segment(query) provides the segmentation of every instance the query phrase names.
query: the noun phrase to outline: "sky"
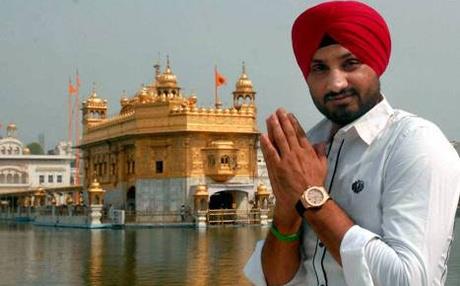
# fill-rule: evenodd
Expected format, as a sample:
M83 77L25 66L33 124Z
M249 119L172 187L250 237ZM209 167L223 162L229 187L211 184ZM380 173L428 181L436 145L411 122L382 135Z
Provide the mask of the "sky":
M17 0L0 0L0 110L1 136L6 134L5 128L11 121L17 125L19 139L26 143L37 141L40 133L45 135L46 149L52 149L58 142L67 139L67 84L70 76L74 79L77 68L82 82L80 95L84 100L90 93L94 82L98 95L109 102L109 114L113 115L119 112L119 102L124 90L130 97L145 83L151 83L153 76L153 65L159 61L163 69L168 55L174 72L185 95L195 92L200 106L211 106L213 102L214 79L213 74L214 64L227 79L228 84L218 89L225 106L230 106L235 83L240 74L243 60L256 90L259 130L265 131L265 118L279 107L283 107L296 115L307 130L323 117L313 105L305 82L293 56L290 37L291 26L298 14L321 1L273 0L168 0L97 1L81 0L68 1L48 0L33 1ZM364 1L378 10L388 22L392 37L392 54L389 67L382 77L382 90L392 106L412 112L436 123L444 132L449 140L460 140L460 91L456 83L460 82L460 0L386 0L382 1Z

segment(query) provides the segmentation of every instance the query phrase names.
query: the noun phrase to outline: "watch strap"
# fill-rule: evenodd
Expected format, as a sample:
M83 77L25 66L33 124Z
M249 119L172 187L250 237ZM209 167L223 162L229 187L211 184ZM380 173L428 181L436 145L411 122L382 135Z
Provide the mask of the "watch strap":
M299 216L303 217L304 213L306 210L306 209L300 199L299 199L296 204L295 206L296 210L299 215Z

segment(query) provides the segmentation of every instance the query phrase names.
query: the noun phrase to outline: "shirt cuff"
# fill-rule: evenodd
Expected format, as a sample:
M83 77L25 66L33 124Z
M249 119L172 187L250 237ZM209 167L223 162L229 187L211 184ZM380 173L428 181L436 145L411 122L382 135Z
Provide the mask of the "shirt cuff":
M246 277L253 285L260 286L266 286L265 278L263 272L261 258L262 260L262 249L264 244L264 240L262 240L257 242L255 249L244 268L244 273Z
M341 261L345 280L348 285L360 286L361 285L365 286L374 285L372 278L365 256L365 248L368 242L372 240L381 237L376 234L358 226L359 225L354 225L346 232L340 246Z

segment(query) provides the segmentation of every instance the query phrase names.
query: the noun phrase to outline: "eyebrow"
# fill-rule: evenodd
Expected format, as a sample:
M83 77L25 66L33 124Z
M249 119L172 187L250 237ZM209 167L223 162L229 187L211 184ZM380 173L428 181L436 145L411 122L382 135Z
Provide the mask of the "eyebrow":
M352 57L356 57L350 52L347 52L343 54L338 57L338 58L342 60L345 59ZM320 63L324 63L324 60L318 59L312 59L311 64Z

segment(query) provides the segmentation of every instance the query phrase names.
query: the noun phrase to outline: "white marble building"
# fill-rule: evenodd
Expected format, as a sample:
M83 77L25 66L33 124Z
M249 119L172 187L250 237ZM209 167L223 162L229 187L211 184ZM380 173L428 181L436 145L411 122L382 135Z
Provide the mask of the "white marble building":
M29 149L19 140L15 137L16 127L14 124L9 124L7 128L7 136L4 138L0 138L0 195L25 192L33 190L39 187L49 188L69 186L71 181L71 163L74 159L69 144L63 143L57 145L52 155L31 155Z

